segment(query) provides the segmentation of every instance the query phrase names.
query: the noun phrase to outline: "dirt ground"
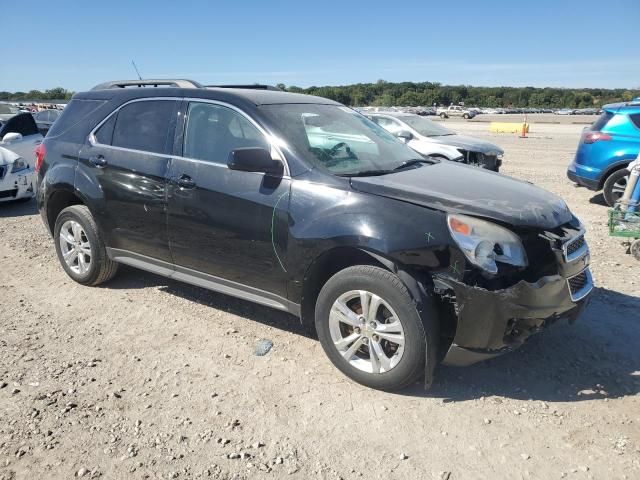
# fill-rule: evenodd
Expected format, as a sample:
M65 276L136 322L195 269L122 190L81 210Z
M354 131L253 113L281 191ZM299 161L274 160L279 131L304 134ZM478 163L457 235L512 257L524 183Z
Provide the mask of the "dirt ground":
M100 288L87 288L74 283L63 272L33 203L0 206L0 479L61 479L77 477L116 479L216 478L367 479L640 479L640 264L628 256L618 240L608 237L602 196L570 184L564 172L574 153L582 125L532 125L530 139L520 139L513 135L489 135L487 123L449 120L447 125L459 131L491 140L505 148L504 173L533 182L562 196L587 227L596 286L589 308L575 325L555 325L515 353L467 368L438 368L435 386L426 392L419 384L398 394L381 393L352 383L332 367L316 340L306 336L295 317L130 268L122 268L115 280ZM266 356L252 354L262 338L275 344Z

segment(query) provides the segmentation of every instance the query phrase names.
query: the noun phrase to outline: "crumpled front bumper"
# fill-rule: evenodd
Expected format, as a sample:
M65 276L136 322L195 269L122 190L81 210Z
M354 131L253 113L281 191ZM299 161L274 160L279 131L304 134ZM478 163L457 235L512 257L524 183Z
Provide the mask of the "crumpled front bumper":
M439 276L435 279L437 288L455 291L455 300L457 311L457 327L453 342L444 359L443 364L461 366L470 365L479 361L497 356L518 348L529 336L540 331L552 323L564 319L572 323L576 320L586 305L593 285L588 268L583 271L588 275L588 283L579 299L572 299L568 279L560 275L546 276L534 283L521 281L509 288L491 291L479 287L471 286L447 276Z
M26 198L30 198L35 195L36 175L32 169L28 169L15 173L6 172L0 182L0 202L16 200Z

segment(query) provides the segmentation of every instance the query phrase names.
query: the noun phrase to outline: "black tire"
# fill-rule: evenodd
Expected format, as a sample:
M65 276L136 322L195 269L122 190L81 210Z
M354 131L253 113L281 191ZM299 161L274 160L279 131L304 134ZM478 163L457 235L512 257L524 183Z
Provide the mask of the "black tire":
M441 113L440 116L443 120L444 119L448 118L447 114L445 113Z
M625 176L628 181L629 172L625 167L612 173L606 180L603 187L603 196L605 201L608 206L613 207L615 204L621 197L624 192L619 191L620 182L626 186Z
M432 373L436 361L437 329L436 310L432 302L421 303L424 317L429 316L430 321L423 321L406 286L396 275L382 268L365 265L348 267L331 277L323 287L317 299L315 314L315 322L317 335L325 352L333 364L348 377L361 384L371 388L389 391L401 389L416 381L424 371L427 360L426 352L429 348L429 368ZM335 301L342 295L353 290L365 290L379 296L387 302L396 313L402 325L405 340L404 351L398 363L388 371L380 373L366 372L355 367L338 351L331 336L329 315Z
M67 274L75 281L81 284L91 286L95 286L105 282L113 278L117 271L118 264L108 257L105 246L93 217L88 208L83 205L73 205L62 210L56 220L54 231L54 241L56 250L60 263ZM63 224L70 220L74 221L80 224L90 245L91 259L88 270L83 274L73 271L63 258L62 248L60 244L60 232Z
M470 118L468 114L465 113L463 116L464 119L468 119Z

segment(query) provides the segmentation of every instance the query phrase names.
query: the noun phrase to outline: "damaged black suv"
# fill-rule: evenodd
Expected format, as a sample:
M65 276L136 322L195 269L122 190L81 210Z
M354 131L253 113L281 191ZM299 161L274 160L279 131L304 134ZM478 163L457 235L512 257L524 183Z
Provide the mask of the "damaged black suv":
M533 334L559 319L576 320L593 286L583 226L559 198L531 184L472 167L421 157L385 130L352 109L323 98L287 93L263 86L205 87L187 80L107 82L87 92L76 94L37 151L38 205L43 220L52 235L60 263L70 277L83 285L96 285L111 279L121 263L295 314L305 324L313 326L326 353L335 366L352 379L370 387L390 390L404 387L424 374L430 384L437 362L465 365L513 350Z

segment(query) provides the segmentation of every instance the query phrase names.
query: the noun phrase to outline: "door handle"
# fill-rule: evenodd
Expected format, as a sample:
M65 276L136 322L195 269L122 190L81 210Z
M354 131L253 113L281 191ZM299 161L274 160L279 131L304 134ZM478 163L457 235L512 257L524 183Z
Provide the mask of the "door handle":
M183 174L177 179L177 183L181 188L186 189L192 189L196 187L196 183L195 182L189 175Z
M96 155L98 156L93 156L89 158L89 162L95 166L99 168L102 168L106 166L107 162L103 155Z

